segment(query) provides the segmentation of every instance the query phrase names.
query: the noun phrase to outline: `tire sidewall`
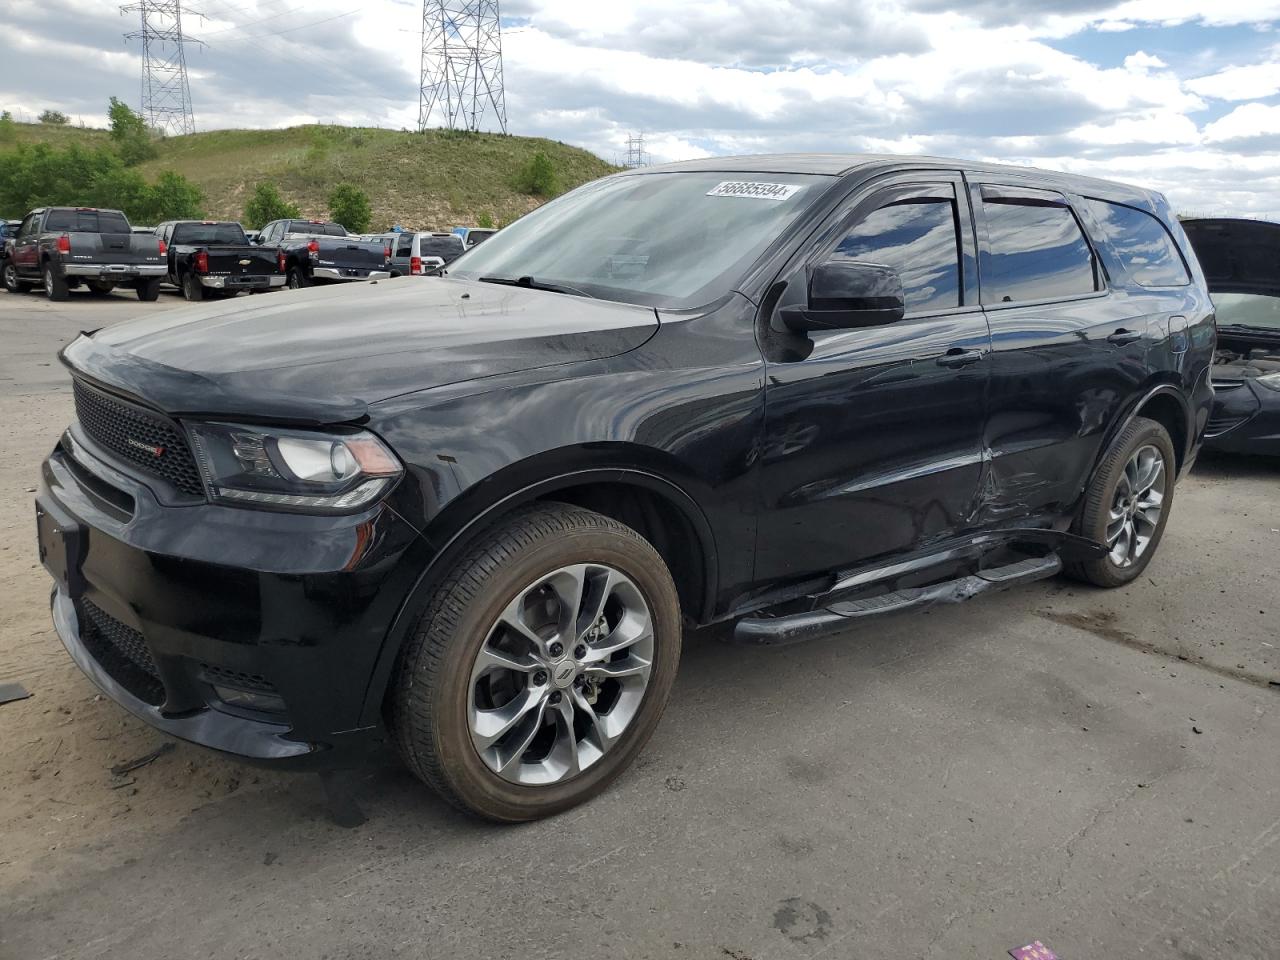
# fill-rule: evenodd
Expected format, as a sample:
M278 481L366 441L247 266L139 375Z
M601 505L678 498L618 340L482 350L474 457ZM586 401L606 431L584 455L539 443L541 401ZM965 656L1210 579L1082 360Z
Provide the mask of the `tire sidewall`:
M1160 522L1144 553L1130 567L1119 567L1107 556L1089 562L1085 567L1087 578L1101 586L1120 586L1133 581L1142 574L1157 552L1170 517L1176 487L1177 461L1172 442L1165 428L1157 422L1144 418L1137 418L1122 434L1095 475L1093 484L1101 484L1099 496L1091 489L1081 518L1080 531L1083 535L1098 542L1105 542L1108 513L1125 466L1135 451L1145 445L1155 446L1164 458L1165 486Z
M16 267L11 261L6 260L1 268L3 279L3 284L8 293L17 294L22 292L22 286L17 277Z
M443 642L442 682L433 705L430 734L442 771L457 795L472 809L499 820L520 821L561 812L597 794L630 765L658 724L674 681L680 654L680 619L678 597L665 567L620 544L619 535L594 531L578 531L537 543L486 579L488 589L479 601L466 606L447 638L436 638L432 623L427 641ZM560 567L581 562L597 562L614 567L632 579L648 604L654 628L655 651L652 669L642 705L618 743L585 772L563 783L534 787L510 783L488 769L473 746L467 715L469 686L475 655L501 612L523 589Z
M184 298L190 302L200 302L203 298L203 292L198 281L192 274L188 273L183 280L182 290Z

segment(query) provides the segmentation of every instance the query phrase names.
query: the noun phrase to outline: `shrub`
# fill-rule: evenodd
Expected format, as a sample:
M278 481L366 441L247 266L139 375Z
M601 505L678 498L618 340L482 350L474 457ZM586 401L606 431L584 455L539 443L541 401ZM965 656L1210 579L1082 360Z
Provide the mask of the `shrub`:
M537 151L517 175L515 187L525 194L552 198L558 191L558 183L554 166L550 158L543 151Z
M68 119L67 115L59 111L53 110L45 110L38 118L40 123L50 125L64 125L68 123Z
M495 223L492 217L489 213L485 212L479 215L476 225L481 228L488 229L495 229Z
M253 194L245 208L243 218L245 225L251 229L258 229L270 222L282 219L295 219L301 216L300 209L296 204L288 203L283 199L274 183L262 182L256 185Z
M131 166L153 158L158 155L150 131L141 115L135 112L126 104L113 96L109 101L110 136L117 150L125 164Z
M350 184L340 184L331 193L328 199L330 218L344 226L353 233L363 233L368 230L372 219L372 212L368 196L365 192Z
M10 112L7 110L0 114L0 143L11 143L17 140L17 128Z

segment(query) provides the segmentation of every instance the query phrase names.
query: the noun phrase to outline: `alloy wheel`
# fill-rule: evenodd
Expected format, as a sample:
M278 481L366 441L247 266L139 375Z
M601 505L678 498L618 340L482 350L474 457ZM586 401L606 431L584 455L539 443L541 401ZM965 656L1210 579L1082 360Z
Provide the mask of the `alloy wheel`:
M44 273L44 289L47 296L52 299L54 292L54 281L51 268L46 267Z
M6 263L3 269L3 283L6 289L10 292L15 293L19 292L19 282L18 284L16 269L12 263Z
M486 767L507 781L530 786L553 784L570 779L599 761L617 742L637 714L647 688L654 655L654 630L649 606L637 585L623 573L604 564L588 563L561 567L522 589L493 623L474 659L469 682L467 710L471 741Z
M1107 521L1106 542L1112 563L1121 568L1132 566L1146 551L1159 526L1165 497L1168 472L1162 452L1155 445L1147 444L1138 448L1129 458L1116 488Z

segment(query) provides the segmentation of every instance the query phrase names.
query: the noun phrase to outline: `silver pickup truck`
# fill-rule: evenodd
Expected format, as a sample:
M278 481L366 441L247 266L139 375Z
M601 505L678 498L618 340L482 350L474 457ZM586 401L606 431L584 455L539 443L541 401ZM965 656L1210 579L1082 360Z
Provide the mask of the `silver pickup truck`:
M127 219L120 211L89 208L49 207L33 210L24 218L15 238L9 243L0 272L6 289L13 294L40 285L50 300L67 300L70 290L84 284L92 293L103 295L118 286L131 286L141 301L156 301L160 284L167 272L164 243L157 237L133 234Z

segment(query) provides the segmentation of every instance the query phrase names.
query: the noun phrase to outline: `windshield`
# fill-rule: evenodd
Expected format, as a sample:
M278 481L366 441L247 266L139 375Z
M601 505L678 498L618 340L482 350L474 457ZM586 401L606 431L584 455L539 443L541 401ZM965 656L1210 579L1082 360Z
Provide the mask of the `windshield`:
M1280 297L1240 293L1214 293L1210 295L1215 305L1218 326L1248 326L1268 328L1280 331Z
M536 210L470 250L449 269L449 275L468 279L533 277L539 283L578 288L599 298L656 306L688 308L707 304L733 289L757 258L832 181L812 174L693 172L620 176L590 183Z
M177 244L204 245L244 245L247 241L241 226L237 223L218 223L214 224L194 223L182 223L175 226L172 243Z

